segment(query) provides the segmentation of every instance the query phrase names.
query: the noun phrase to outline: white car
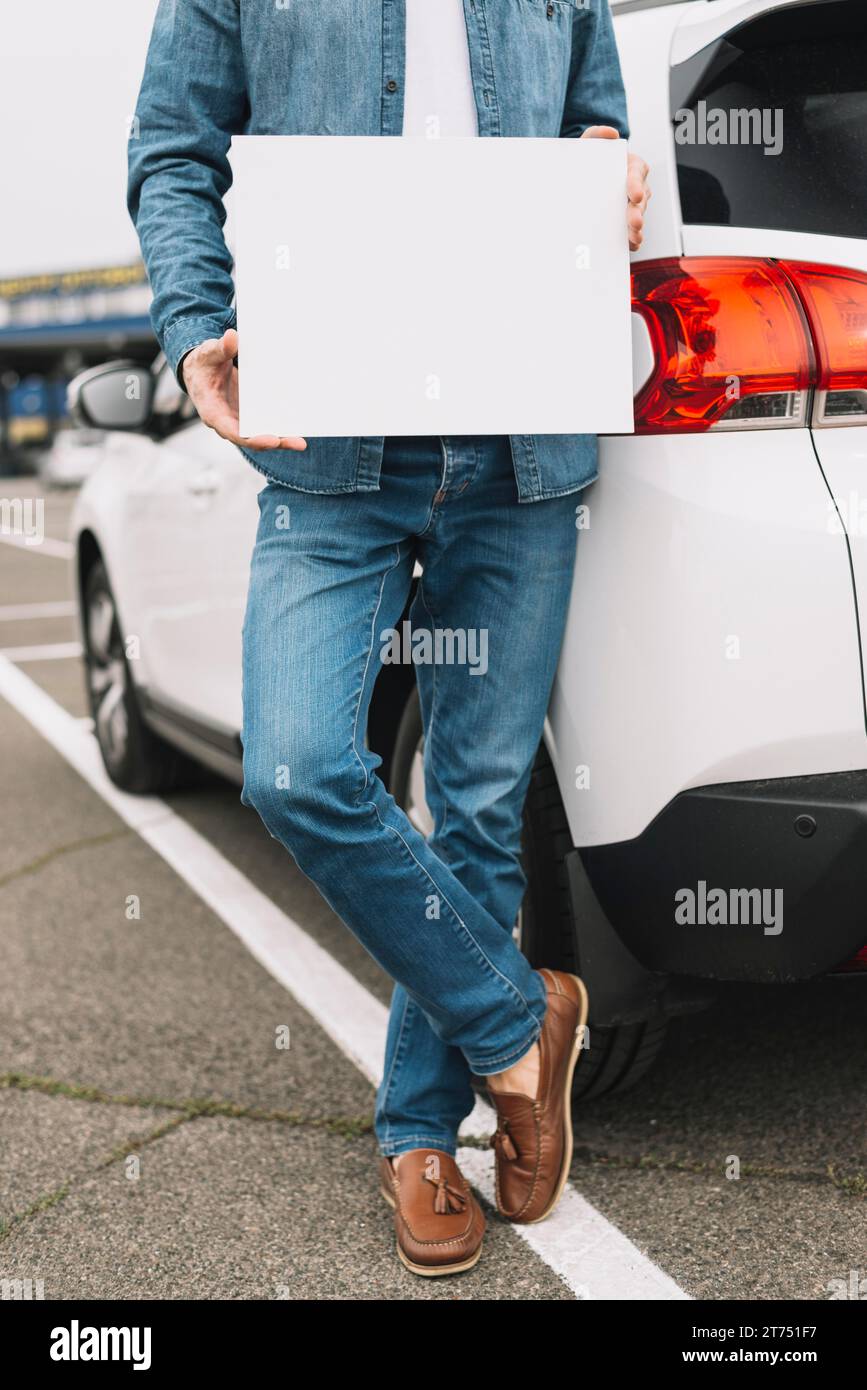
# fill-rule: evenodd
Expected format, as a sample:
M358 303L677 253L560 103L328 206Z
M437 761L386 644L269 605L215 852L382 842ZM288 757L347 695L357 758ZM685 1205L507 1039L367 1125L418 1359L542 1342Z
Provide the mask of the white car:
M656 1056L669 1018L710 998L714 981L797 981L867 969L867 712L862 651L867 600L867 6L857 0L615 0L613 7L630 108L633 146L649 159L654 195L644 247L634 259L636 434L602 440L600 480L575 501L588 503L562 660L525 812L528 888L520 926L522 944L534 962L580 969L590 990L592 1047L575 1077L583 1095L632 1085ZM86 423L110 428L105 462L84 488L73 519L89 684L99 745L112 778L128 790L156 791L189 770L189 757L240 776L241 628L261 478L234 449L196 421L164 364L135 403L126 398L131 364L109 364L80 378L74 394ZM418 704L402 667L387 667L379 679L368 732L396 796L424 827Z
M90 475L99 463L105 435L100 431L85 428L63 427L55 436L50 448L40 456L38 464L38 476L45 485L57 488L79 487Z

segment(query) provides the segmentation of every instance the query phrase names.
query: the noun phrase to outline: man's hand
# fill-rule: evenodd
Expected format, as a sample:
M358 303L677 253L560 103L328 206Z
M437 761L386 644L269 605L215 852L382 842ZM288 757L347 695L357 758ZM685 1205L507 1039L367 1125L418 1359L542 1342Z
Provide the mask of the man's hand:
M647 182L649 169L647 164L639 155L629 154L627 173L627 224L630 250L635 251L642 245L645 210L652 194ZM581 138L619 139L619 133L614 127L592 126L584 131Z
M202 421L229 442L255 450L284 449L302 451L306 449L306 441L299 437L261 436L243 439L239 432L239 405L238 372L233 362L238 353L238 333L229 329L221 339L206 340L194 349L183 359L182 372L186 389Z

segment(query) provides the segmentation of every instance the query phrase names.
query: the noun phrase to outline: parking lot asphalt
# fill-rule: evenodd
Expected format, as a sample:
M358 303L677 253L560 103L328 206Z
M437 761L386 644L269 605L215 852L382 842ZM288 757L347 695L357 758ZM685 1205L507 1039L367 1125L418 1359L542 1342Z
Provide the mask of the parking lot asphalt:
M490 1211L484 1260L458 1280L420 1280L403 1270L394 1256L390 1214L379 1197L372 1123L373 1086L310 1010L261 964L192 886L125 822L21 713L0 698L0 741L5 754L0 884L0 1278L42 1278L47 1298L564 1299L593 1295L593 1250L585 1258L587 1295L562 1278L561 1262L534 1248ZM827 1299L831 1280L867 1277L867 1147L863 980L851 978L788 989L728 987L712 1010L678 1022L653 1073L634 1091L583 1105L577 1112L572 1187L691 1298ZM389 983L227 784L207 776L196 789L169 797L170 808L297 924L380 1005L388 1003ZM86 715L80 659L59 649L78 640L74 615L46 616L28 605L69 602L73 594L68 559L0 540L0 652L77 721ZM62 543L72 499L68 492L46 494L46 535ZM31 496L39 485L20 479L0 483L4 495ZM128 917L130 898L138 899L140 916Z

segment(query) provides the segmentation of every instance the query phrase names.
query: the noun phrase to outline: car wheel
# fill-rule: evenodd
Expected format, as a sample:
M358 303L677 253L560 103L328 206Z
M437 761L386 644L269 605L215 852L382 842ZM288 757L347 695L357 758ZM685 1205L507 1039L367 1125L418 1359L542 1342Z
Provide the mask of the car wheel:
M152 732L143 720L125 651L116 606L104 564L99 559L90 567L83 585L83 623L86 683L95 734L108 775L119 788L134 793L151 793L169 790L188 780L194 767L186 757Z
M518 942L533 966L576 971L576 934L580 940L580 923L574 921L565 860L573 846L554 770L543 744L536 758L524 810L522 845L527 887L517 926ZM664 1042L667 1025L666 1019L609 1028L593 1027L593 1002L591 996L589 1026L590 1044L574 1074L573 1095L577 1099L624 1091L639 1082L655 1060ZM429 834L433 826L424 795L423 732L418 691L413 692L404 710L394 747L391 782L392 794L421 834Z

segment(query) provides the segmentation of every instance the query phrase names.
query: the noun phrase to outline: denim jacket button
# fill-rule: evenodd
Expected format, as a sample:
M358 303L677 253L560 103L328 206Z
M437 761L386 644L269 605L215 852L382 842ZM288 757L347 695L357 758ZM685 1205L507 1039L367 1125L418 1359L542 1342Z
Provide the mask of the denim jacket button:
M394 79L390 79L386 85L386 90L391 93L397 92L398 88L398 83Z

